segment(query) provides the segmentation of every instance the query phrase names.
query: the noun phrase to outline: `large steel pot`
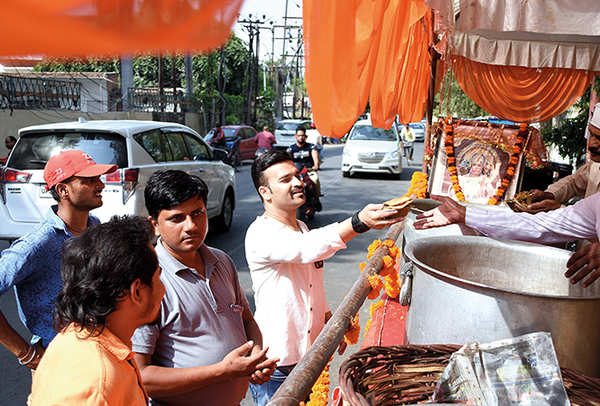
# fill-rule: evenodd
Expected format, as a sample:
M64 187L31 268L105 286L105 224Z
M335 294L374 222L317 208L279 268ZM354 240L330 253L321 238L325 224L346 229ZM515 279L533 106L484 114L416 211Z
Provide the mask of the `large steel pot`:
M579 285L572 285L564 275L566 263L572 252L542 245L472 236L444 236L416 239L408 242L404 252L412 264L412 292L402 292L412 298L407 317L407 339L410 344L463 344L469 341L487 342L537 331L547 331L551 333L561 366L574 369L593 376L600 376L600 281L585 289Z

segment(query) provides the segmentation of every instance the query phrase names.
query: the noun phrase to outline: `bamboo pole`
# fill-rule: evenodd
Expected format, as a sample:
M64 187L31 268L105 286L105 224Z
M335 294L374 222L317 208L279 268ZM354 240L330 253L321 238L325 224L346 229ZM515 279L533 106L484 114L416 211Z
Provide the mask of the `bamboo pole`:
M341 341L349 326L350 320L358 311L364 302L371 289L368 279L369 276L380 272L383 266L383 257L388 254L388 247L381 245L368 262L364 272L362 272L342 302L308 351L302 358L269 402L267 406L286 406L297 405L308 397L312 387L327 364ZM391 227L385 236L384 240L390 239L396 241L404 230L404 220Z

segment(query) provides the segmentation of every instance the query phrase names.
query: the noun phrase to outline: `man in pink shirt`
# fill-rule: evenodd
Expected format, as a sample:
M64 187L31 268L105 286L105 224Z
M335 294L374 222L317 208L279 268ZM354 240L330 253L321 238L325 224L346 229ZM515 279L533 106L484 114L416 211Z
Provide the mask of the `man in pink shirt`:
M257 144L259 149L270 150L272 149L272 145L276 143L276 140L273 134L269 130L269 126L264 126L262 131L257 134L254 139Z

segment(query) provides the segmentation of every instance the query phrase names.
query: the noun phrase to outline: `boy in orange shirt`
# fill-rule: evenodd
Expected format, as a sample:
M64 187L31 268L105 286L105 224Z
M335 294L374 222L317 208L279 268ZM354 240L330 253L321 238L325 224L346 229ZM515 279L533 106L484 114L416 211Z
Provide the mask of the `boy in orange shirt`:
M48 405L142 406L148 404L148 398L143 388L140 376L131 351L131 336L137 327L152 322L157 318L165 288L160 279L161 272L151 240L152 231L150 223L141 217L115 217L108 222L90 228L78 237L66 242L63 250L62 265L63 288L57 299L55 307L55 323L59 333L49 345L33 377L32 392L28 403L33 406Z

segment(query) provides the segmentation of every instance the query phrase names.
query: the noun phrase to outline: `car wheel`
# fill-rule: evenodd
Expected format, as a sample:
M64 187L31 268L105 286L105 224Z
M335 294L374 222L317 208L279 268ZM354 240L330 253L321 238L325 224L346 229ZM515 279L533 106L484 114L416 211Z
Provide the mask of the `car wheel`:
M223 201L221 213L215 218L214 222L216 231L220 232L224 232L229 230L231 226L233 217L234 205L233 193L229 190L228 190Z
M350 177L350 172L348 171L342 171L342 176L348 178L346 177Z

